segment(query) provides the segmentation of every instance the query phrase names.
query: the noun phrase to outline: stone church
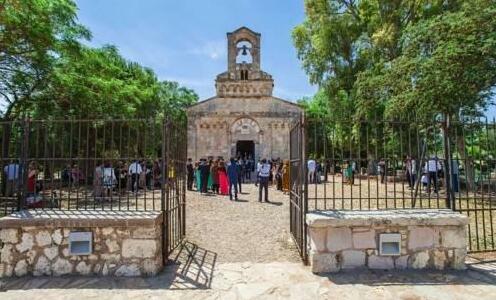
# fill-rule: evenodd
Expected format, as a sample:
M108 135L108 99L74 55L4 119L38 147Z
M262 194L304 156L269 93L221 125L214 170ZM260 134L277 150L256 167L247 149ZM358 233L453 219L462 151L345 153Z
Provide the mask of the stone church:
M216 96L199 102L187 108L188 122L188 156L195 161L204 158L221 156L225 159L236 156L250 156L255 159L264 158L278 158L285 159L289 158L289 133L291 124L299 118L303 111L297 104L272 96L274 82L271 75L261 70L261 35L245 27L241 27L235 31L227 33L228 51L228 70L218 75L215 81Z

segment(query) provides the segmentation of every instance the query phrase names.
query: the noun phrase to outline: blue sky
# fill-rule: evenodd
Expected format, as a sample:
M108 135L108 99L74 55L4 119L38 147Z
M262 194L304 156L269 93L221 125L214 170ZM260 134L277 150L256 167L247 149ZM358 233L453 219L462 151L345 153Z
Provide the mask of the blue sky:
M291 32L294 26L302 22L304 18L303 0L159 0L76 0L79 10L78 16L81 23L88 27L93 33L92 46L99 46L110 44L116 45L124 57L153 69L160 79L175 81L195 90L202 100L215 95L214 80L216 75L227 69L227 49L226 32L232 31L242 26L246 26L262 34L262 69L273 75L275 82L274 95L293 101L305 96L312 96L318 88L310 85L298 59L291 38ZM491 118L496 117L496 107L493 106L488 114Z
M291 38L291 30L304 19L303 0L188 0L179 1L165 0L77 0L79 21L90 29L93 34L92 46L100 46L107 44L113 44L117 46L124 57L153 69L162 80L173 80L195 90L202 100L215 95L214 82L215 76L227 69L227 46L226 33L242 26L246 26L262 34L261 64L263 70L273 75L275 82L274 95L290 100L296 100L304 96L311 96L316 91L316 87L310 85L298 59Z

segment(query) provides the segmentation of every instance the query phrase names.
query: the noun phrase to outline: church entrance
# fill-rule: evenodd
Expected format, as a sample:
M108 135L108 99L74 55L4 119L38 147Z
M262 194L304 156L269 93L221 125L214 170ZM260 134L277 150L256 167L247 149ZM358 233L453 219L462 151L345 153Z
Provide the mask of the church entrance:
M254 158L255 150L255 146L254 141L250 140L241 140L236 142L236 154L237 156Z

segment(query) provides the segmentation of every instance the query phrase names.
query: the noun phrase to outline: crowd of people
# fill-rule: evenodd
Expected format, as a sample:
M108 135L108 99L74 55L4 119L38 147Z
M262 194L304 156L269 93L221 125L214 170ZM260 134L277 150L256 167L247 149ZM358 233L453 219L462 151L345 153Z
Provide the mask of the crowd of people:
M129 192L136 195L143 191L156 189L161 187L162 177L162 166L160 160L134 160L129 162L121 161L107 161L97 164L94 168L93 174L86 176L77 164L68 164L51 176L47 167L43 168L43 179L39 179L40 166L33 160L28 164L26 189L27 193L27 202L32 204L42 200L38 193L43 189L43 183L49 178L59 178L59 187L66 187L70 189L76 189L82 186L92 186L92 196L97 199L107 199L113 196L122 196ZM227 196L232 200L236 200L243 189L243 184L251 183L258 186L258 201L269 201L269 186L274 186L279 192L290 193L290 166L288 160L274 159L269 160L263 159L256 161L249 157L230 158L227 162L222 157L212 158L203 158L194 163L189 158L186 165L187 179L187 188L191 191L195 190L203 194L215 194ZM420 162L413 156L408 156L398 165L404 173L404 179L411 190L420 185L428 194L432 191L438 193L446 170L445 161L440 159L436 156L429 157ZM307 162L308 180L309 184L319 184L323 181L327 181L328 174L338 172L342 174L343 183L354 184L356 174L360 173L360 167L369 167L369 161L363 161L345 160L338 163L327 160L316 160L311 156ZM8 197L13 197L17 191L20 176L24 171L18 161L10 161L4 168L3 194ZM382 158L374 163L380 183L385 184L390 173L391 162ZM454 192L459 192L459 165L457 160L453 160L450 167L451 187ZM169 170L167 176L174 177L174 170ZM398 170L397 161L394 169Z
M212 158L214 157L203 158L193 164L192 158L188 159L187 168L187 186L190 191L196 190L202 194L207 194L211 193L221 195L229 196L230 200L238 200L238 194L242 193L242 185L248 183L254 183L259 189L258 202L269 202L268 186L274 185L277 190L285 193L289 192L289 161L283 161L279 159L262 159L256 162L249 156L233 158L226 162L222 157Z
M440 159L434 154L424 160L423 165L413 156L406 156L402 162L395 161L394 166L396 170L399 168L403 171L404 179L408 185L408 188L413 190L415 186L421 184L424 190L429 194L433 190L435 194L439 192L439 188L442 183L441 179L445 177L446 166L444 160ZM353 185L355 182L355 175L360 172L357 162L353 160L334 161L328 160L316 160L311 156L307 162L308 180L309 184L319 184L323 181L327 181L327 175L331 173L341 173L343 179L343 183ZM390 171L391 163L382 157L379 161L372 161L376 166L376 171L381 184L385 184ZM454 192L459 192L459 165L458 160L453 160L450 167L451 187ZM365 166L369 167L369 161L361 161Z
M432 155L424 161L423 165L413 156L407 156L404 161L402 170L404 171L405 180L407 181L409 189L415 189L416 186L421 184L423 189L428 193L435 192L433 193L438 193L443 181L441 179L445 178L445 174L447 169L445 165L446 161L439 159L436 155ZM450 167L451 189L455 192L459 192L459 174L460 170L458 160L452 160ZM384 183L387 173L388 165L386 159L381 159L378 165L381 183Z
M95 163L92 173L88 173L88 166L82 168L76 163L66 165L55 172L49 172L49 166L39 166L34 160L28 164L27 189L28 203L38 202L40 192L46 183L55 184L56 189L66 188L70 191L83 187L92 186L91 197L105 200L114 196L121 196L127 193L137 194L143 191L160 188L162 180L161 162L148 160L118 161L111 160ZM232 158L227 162L221 157L216 158L202 159L194 163L189 158L186 166L188 190L196 190L203 194L210 193L229 196L233 200L238 200L238 194L242 193L243 184L252 183L259 187L259 201L269 201L268 188L273 185L278 191L289 192L289 161L283 161L279 159L262 159L257 162L249 157ZM4 165L4 195L10 197L15 196L24 169L17 160ZM168 177L174 176L172 171L168 170ZM50 190L54 190L52 185Z
M26 200L28 205L34 207L42 201L42 197L39 194L42 189L44 184L49 183L52 189L68 188L69 190L75 190L81 187L92 186L91 194L94 198L105 200L114 196L120 196L129 192L137 194L142 191L151 190L156 188L160 188L162 177L161 165L159 160L154 161L146 160L134 160L129 162L121 161L106 161L97 163L93 170L93 174L85 174L78 164L68 164L54 173L49 172L49 166L39 166L35 160L28 163L26 191L27 191ZM5 183L3 187L4 195L8 197L13 197L18 190L21 176L24 171L17 159L4 166L4 173ZM39 177L40 169L43 169L43 176Z
M98 197L109 197L114 192L125 193L129 191L136 194L143 190L151 190L160 187L160 184L162 175L160 163L158 160L154 161L140 160L133 160L128 164L122 161L117 162L115 166L110 162L105 162L99 165L95 169L95 173L93 177L94 195Z

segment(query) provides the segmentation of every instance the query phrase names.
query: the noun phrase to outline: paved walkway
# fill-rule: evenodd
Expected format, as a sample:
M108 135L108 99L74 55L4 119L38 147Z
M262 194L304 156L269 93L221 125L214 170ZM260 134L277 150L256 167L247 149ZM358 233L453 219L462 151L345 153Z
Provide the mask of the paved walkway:
M230 202L226 197L206 196L188 192L188 211L187 230L188 242L174 253L173 261L158 277L144 278L121 278L69 276L61 277L32 277L16 278L0 281L0 299L42 300L49 299L243 299L368 299L402 299L406 300L429 299L458 299L469 300L496 299L496 264L471 260L470 270L462 272L416 272L412 271L394 272L360 270L354 272L324 275L313 275L307 267L302 265L288 233L289 223L288 197L271 189L272 204L258 203L254 186L246 185L239 202Z
M40 300L53 299L218 299L358 299L402 299L406 300L427 299L449 299L472 300L495 299L496 291L496 278L487 273L472 271L443 273L435 272L376 272L364 271L325 276L314 275L305 267L298 263L229 263L219 264L214 267L202 263L201 257L192 256L180 265L171 265L157 277L143 278L66 277L60 278L47 277L11 279L3 287L6 292L0 293L0 299ZM185 257L193 248L184 252Z

